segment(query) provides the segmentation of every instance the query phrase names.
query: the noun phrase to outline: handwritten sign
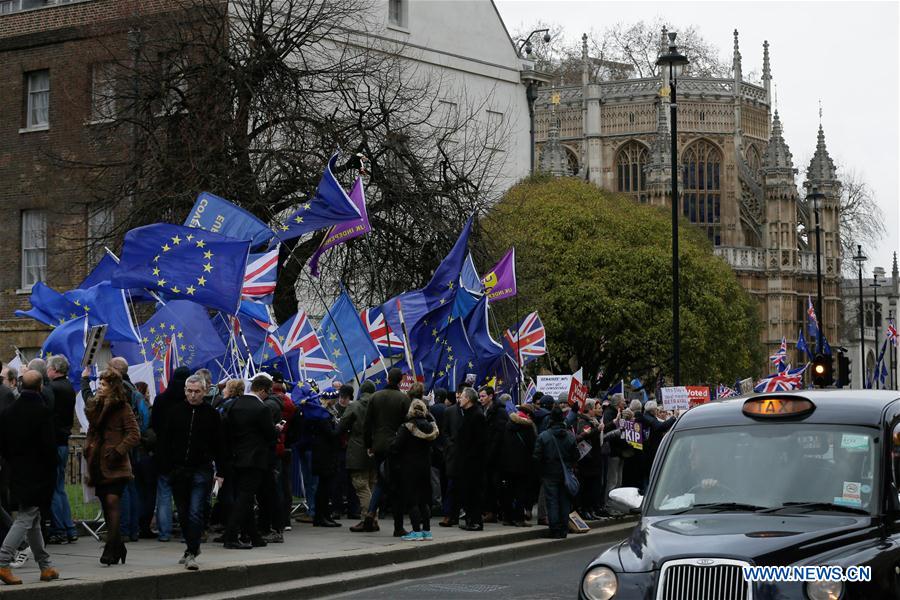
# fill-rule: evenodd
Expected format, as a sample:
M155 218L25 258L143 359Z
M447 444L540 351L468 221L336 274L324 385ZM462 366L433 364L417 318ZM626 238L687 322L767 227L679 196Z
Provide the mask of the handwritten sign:
M560 394L568 394L570 387L570 383L572 379L572 375L539 375L537 379L536 389L545 395L549 396L556 400Z
M661 388L662 405L664 410L670 411L681 410L687 410L695 406L709 402L710 398L709 388L704 386L677 386L675 387L665 387Z

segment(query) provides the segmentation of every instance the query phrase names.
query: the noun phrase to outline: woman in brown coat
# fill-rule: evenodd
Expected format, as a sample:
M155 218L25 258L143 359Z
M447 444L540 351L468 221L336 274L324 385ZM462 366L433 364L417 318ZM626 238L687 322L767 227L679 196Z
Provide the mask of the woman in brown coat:
M88 468L86 479L87 483L94 486L96 495L100 500L108 530L107 539L100 562L107 565L115 564L120 560L125 564L126 550L120 535L120 499L126 483L132 479L132 470L128 453L140 443L139 428L128 399L121 375L117 371L108 368L100 374L96 396L91 392L87 378L83 377L81 387L85 402L85 413L89 422L84 452Z

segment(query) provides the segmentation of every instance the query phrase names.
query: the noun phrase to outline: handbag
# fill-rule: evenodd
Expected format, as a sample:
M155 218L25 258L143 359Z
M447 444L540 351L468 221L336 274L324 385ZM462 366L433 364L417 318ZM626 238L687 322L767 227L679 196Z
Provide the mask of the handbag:
M575 497L578 493L580 488L580 484L573 471L571 468L566 466L564 462L557 442L552 432L550 436L556 448L563 472L566 488L570 496Z

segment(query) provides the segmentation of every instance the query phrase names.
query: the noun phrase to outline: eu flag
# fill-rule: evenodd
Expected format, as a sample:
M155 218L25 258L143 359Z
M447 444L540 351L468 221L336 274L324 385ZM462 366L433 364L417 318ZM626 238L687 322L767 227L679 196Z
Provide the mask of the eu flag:
M339 155L337 151L329 160L316 191L313 197L302 202L299 209L288 217L280 226L276 227L276 238L282 240L288 240L322 229L350 221L357 221L361 219L361 213L355 204L333 174L333 169Z
M462 318L454 318L423 362L423 366L427 389L433 389L438 386L454 392L469 370L469 365L474 357L468 338L464 322Z
M343 381L351 381L378 357L378 352L347 292L343 290L323 319L318 330L318 336L322 345Z
M273 232L266 223L244 209L239 207L227 200L208 192L201 192L184 224L187 227L196 228L220 234L238 240L249 240L254 247L267 243L272 237Z
M139 338L125 296L126 290L115 288L107 282L103 282L86 289L75 289L64 293L63 296L88 315L90 326L104 324L108 326L105 339L112 341L138 342Z
M206 231L169 224L154 224L131 230L126 235L121 259L112 276L111 285L120 288L145 288L165 293L169 298L186 300L235 315L239 306L250 242L239 241Z
M70 320L54 329L48 336L41 348L41 354L45 359L55 355L62 355L66 357L71 367L69 371L69 378L77 388L80 381L80 366L84 356L86 334L89 326L86 315L82 317Z
M83 281L79 284L78 289L88 289L98 284L110 281L112 275L118 264L115 258L109 254L104 254L103 258L97 264ZM142 288L137 288L126 291L126 295L131 302L156 302L156 299L151 296L149 292Z
M85 312L78 306L67 299L61 294L38 280L32 287L30 298L32 308L28 311L16 310L14 314L18 317L29 317L50 326L59 325L73 319L84 316Z
M504 352L503 346L494 340L490 334L488 327L488 297L486 293L465 319L468 338L473 351L474 357L473 363L474 371L478 376L477 381L483 381L492 367Z
M198 369L214 359L220 359L226 350L225 346L212 323L206 310L203 306L189 301L175 300L163 306L139 328L141 336L141 344L113 344L113 353L129 361L144 362L152 360L163 360L173 335L176 343L173 348L178 365Z

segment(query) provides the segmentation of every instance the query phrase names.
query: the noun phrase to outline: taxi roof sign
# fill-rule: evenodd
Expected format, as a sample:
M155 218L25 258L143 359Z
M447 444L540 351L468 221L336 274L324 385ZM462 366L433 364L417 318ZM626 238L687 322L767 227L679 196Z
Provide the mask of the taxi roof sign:
M808 399L791 397L764 397L762 398L752 398L745 401L742 410L745 415L758 418L782 418L803 416L809 414L815 409L815 405Z

